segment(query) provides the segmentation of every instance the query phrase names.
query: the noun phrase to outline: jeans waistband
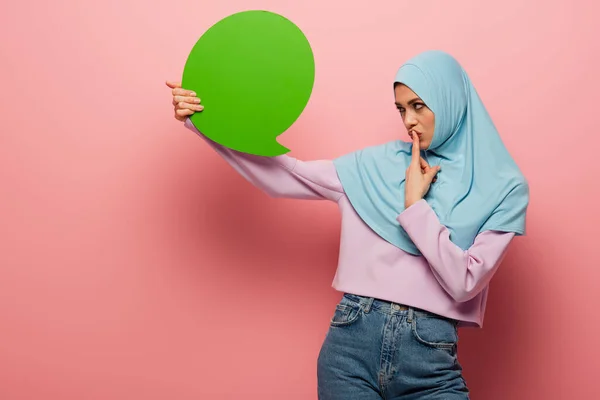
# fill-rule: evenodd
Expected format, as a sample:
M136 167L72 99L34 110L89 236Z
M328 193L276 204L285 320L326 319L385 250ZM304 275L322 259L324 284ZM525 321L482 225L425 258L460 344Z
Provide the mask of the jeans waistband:
M457 321L431 312L402 304L392 302L371 297L362 296L348 293L344 293L344 297L361 305L365 314L372 310L376 310L385 314L407 314L409 322L414 317L430 317L444 319L456 323Z

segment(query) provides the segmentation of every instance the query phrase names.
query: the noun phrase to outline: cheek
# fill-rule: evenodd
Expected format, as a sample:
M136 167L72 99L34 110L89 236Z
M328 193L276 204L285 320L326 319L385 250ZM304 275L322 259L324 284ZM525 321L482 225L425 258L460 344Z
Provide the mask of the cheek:
M425 122L428 134L428 135L432 137L434 133L435 127L435 119L433 113L431 113L431 115L426 116L425 121L423 122Z

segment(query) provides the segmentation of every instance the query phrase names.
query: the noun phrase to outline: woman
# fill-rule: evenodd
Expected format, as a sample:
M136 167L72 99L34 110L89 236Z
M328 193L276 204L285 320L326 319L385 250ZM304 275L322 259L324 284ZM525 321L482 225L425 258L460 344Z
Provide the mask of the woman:
M514 236L525 233L525 216L529 198L528 184L506 149L467 74L454 58L442 51L427 51L411 59L398 70L394 83L395 103L413 143L394 141L360 150L331 161L304 162L288 156L264 157L238 153L212 142L195 129L187 117L204 109L194 94L171 82L175 117L198 134L247 180L274 197L332 200L338 204L342 217L342 227L339 262L332 286L344 294L336 308L318 359L318 391L320 399L468 399L468 391L457 356L458 326L482 327L489 283Z

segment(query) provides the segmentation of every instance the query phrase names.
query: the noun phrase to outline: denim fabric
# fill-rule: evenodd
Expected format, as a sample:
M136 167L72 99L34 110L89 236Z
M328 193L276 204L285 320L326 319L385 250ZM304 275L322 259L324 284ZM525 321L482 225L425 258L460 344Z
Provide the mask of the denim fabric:
M320 400L381 400L422 400L437 399L441 400L468 399L469 394L457 356L458 335L456 322L430 313L379 300L350 294L345 294L337 306L330 323L330 327L318 357L318 395Z

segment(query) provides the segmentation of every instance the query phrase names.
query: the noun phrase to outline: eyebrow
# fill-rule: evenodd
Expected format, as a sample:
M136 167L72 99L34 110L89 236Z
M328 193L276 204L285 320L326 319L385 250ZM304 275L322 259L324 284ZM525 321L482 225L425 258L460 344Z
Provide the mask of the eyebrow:
M409 101L408 100L408 105L411 105L415 103L416 102L423 102L422 99L418 98L414 98ZM402 106L402 104L398 102L396 102L394 103L398 106Z

